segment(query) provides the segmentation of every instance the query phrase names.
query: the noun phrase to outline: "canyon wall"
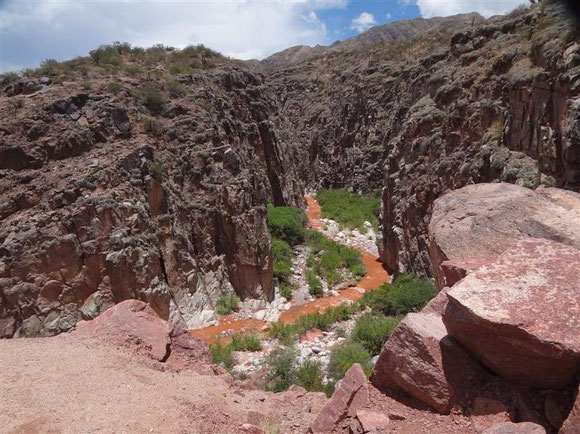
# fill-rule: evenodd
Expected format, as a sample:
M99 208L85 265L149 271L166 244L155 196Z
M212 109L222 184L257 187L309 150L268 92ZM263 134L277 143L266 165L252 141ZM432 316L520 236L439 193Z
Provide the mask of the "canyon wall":
M0 333L1 337L58 333L72 328L80 318L91 319L113 304L132 298L147 301L161 317L191 329L210 319L218 295L234 291L242 298L270 299L273 295L271 258L266 216L266 203L301 205L303 186L293 172L292 153L279 141L269 118L272 104L264 94L261 76L226 66L194 76L179 76L187 95L164 105L163 112L154 117L144 112L130 93L144 84L131 78L124 81L125 90L113 96L103 79L88 93L75 81L62 86L44 85L35 93L2 96L1 116L4 121L0 138L0 215Z

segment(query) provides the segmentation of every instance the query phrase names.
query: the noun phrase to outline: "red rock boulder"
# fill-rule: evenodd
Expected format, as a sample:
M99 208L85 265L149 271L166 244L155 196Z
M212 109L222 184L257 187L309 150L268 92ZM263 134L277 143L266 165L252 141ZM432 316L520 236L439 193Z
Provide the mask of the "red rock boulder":
M529 422L514 423L512 422L503 422L485 430L481 434L546 434L545 429L541 426L537 424Z
M358 411L364 407L369 403L369 393L367 380L360 364L356 363L348 371L331 398L322 409L309 428L312 433L327 433L332 432L337 425L343 420L348 417L355 417Z
M126 300L110 308L95 319L78 323L75 333L81 336L97 340L106 344L132 351L158 362L164 362L168 366L177 370L186 369L193 369L202 373L210 372L211 356L207 345L199 339L192 336L186 331L167 322L159 317L148 304L137 300Z
M554 240L573 246L580 250L580 194L574 192L553 188L541 188L534 191L520 186L504 183L470 185L446 194L435 201L429 227L430 246L429 253L431 263L438 287L451 286L463 272L471 271L483 260L496 257L521 239L530 238L540 238ZM460 264L445 264L445 261L459 261Z
M514 247L506 251L493 262L468 275L448 292L449 302L443 316L443 321L450 335L458 341L489 368L507 380L526 386L561 389L571 382L580 369L580 251L567 245L543 239L523 240Z
M371 384L380 389L397 389L402 390L444 414L448 414L455 402L463 401L466 393L465 386L477 383L481 375L479 367L462 348L449 338L440 314L445 308L447 301L446 291L441 291L421 312L408 314L400 323L384 346L370 377Z

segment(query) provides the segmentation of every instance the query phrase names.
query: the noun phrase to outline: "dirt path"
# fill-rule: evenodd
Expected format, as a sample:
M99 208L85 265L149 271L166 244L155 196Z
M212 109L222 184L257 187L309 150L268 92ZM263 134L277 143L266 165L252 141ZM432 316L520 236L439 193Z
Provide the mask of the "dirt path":
M302 304L293 306L281 314L279 321L286 323L293 322L305 315L323 311L330 307L337 306L350 300L355 301L361 298L365 291L376 289L391 278L378 259L366 251L358 249L362 256L363 263L367 271L366 275L354 286L340 291L339 296L327 296ZM192 335L199 337L209 343L213 342L222 334L229 331L246 333L262 331L268 326L267 322L250 319L238 319L235 314L222 317L218 325L206 327L201 329L191 331ZM308 226L319 231L322 227L321 216L321 207L313 197L306 197L308 207L307 212L309 220Z

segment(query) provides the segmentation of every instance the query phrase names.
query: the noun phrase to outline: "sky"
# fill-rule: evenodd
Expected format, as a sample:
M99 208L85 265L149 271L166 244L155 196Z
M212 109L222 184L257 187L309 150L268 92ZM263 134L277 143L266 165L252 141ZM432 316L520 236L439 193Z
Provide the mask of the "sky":
M87 55L89 51L103 44L119 41L145 47L160 43L178 48L201 43L226 55L241 59L261 59L281 50L296 45L324 45L356 35L374 26L387 24L392 21L422 17L427 18L476 11L486 16L508 12L528 0L240 0L0 0L0 73L38 66L41 61L50 58L61 60Z

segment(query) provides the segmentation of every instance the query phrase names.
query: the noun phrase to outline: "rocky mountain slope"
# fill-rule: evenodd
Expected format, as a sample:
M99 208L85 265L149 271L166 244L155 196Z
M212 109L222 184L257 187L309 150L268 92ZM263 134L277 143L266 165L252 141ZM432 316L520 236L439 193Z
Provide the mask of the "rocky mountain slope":
M580 186L580 38L576 25L557 2L544 3L485 21L474 15L399 23L369 31L305 62L298 56L264 73L198 46L179 51L158 46L144 51L120 44L95 50L89 57L61 63L48 62L23 77L6 77L0 103L0 311L0 336L54 334L71 329L81 319L92 319L111 305L132 297L149 302L161 317L188 328L200 326L212 313L219 294L235 292L242 298L271 299L273 292L270 246L265 204L303 206L303 190L321 187L347 187L357 191L382 190L381 239L377 242L381 257L390 272L411 271L432 276L428 226L434 200L448 191L476 182L505 181L531 187L548 184L577 191Z
M544 2L529 9L519 9L507 16L492 18L483 23L452 34L441 28L414 40L376 45L370 48L329 54L270 73L267 81L278 98L276 124L281 138L301 154L299 172L312 188L348 186L358 192L382 188L382 240L379 244L381 259L391 272L412 271L423 274L432 273L428 255L428 223L433 200L445 192L468 184L495 180L516 183L533 188L539 185L551 185L576 190L580 187L578 123L580 49L578 27L561 5L554 2Z
M473 25L480 24L485 21L478 13L462 14L450 17L437 17L429 19L419 18L408 20L395 21L386 25L373 27L357 36L341 41L337 41L329 46L295 46L276 53L259 62L259 67L267 72L283 68L309 60L314 58L331 54L349 51L367 49L375 45L399 41L407 41L419 38L428 33L441 31L454 32Z

